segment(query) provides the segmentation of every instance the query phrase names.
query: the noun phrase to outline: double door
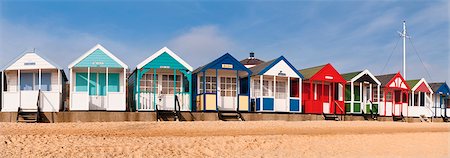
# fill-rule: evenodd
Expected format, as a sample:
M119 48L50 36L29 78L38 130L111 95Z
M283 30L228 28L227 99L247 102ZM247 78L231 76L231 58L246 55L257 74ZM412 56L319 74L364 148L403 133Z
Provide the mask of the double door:
M240 87L238 87L239 83L235 75L234 77L228 76L222 76L218 78L217 91L218 106L220 110L237 110L238 88Z
M107 108L106 86L106 74L104 73L90 73L89 90L89 100L90 98L89 105L89 110L106 110Z

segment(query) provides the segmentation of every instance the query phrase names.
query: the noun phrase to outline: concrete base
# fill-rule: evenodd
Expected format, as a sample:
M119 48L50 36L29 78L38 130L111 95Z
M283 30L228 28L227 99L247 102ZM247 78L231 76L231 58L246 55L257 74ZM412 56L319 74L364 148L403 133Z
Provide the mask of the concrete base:
M95 111L90 111L88 112L64 112L42 113L41 117L43 122L55 123L62 122L112 122L135 121L156 121L156 112L117 112ZM247 121L311 121L324 120L323 116L319 114L304 114L282 113L242 113L243 118ZM181 112L181 121L219 121L217 112ZM16 122L17 112L0 112L0 122ZM365 121L362 115L345 115L338 118L344 118L344 121ZM392 117L383 117L379 116L377 121L393 121ZM420 122L419 118L410 117L405 119L408 122ZM442 118L428 118L433 122L443 122Z

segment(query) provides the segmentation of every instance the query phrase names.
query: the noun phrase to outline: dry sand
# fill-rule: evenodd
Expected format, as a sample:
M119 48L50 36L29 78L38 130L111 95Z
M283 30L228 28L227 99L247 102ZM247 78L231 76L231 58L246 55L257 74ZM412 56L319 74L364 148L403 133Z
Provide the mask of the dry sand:
M428 157L450 157L450 124L440 123L406 123L384 122L350 122L316 121L296 122L274 121L244 122L125 122L103 123L72 123L36 124L0 123L0 157L138 157Z

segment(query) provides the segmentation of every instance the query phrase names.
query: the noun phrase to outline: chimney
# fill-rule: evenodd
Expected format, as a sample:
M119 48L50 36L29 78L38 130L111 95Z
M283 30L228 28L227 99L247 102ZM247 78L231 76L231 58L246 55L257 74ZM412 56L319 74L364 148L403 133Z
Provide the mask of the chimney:
M255 58L254 55L256 53L253 52L248 53L250 54L249 59L254 59Z

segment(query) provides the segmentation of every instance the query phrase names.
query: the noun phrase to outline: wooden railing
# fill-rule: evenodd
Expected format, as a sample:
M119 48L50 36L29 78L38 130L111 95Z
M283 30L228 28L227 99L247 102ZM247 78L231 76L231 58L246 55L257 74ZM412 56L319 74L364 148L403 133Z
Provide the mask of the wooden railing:
M342 121L344 121L345 117L345 113L347 113L345 111L340 105L337 101L334 101L335 105L334 113L336 114L337 107L342 114L340 116Z

